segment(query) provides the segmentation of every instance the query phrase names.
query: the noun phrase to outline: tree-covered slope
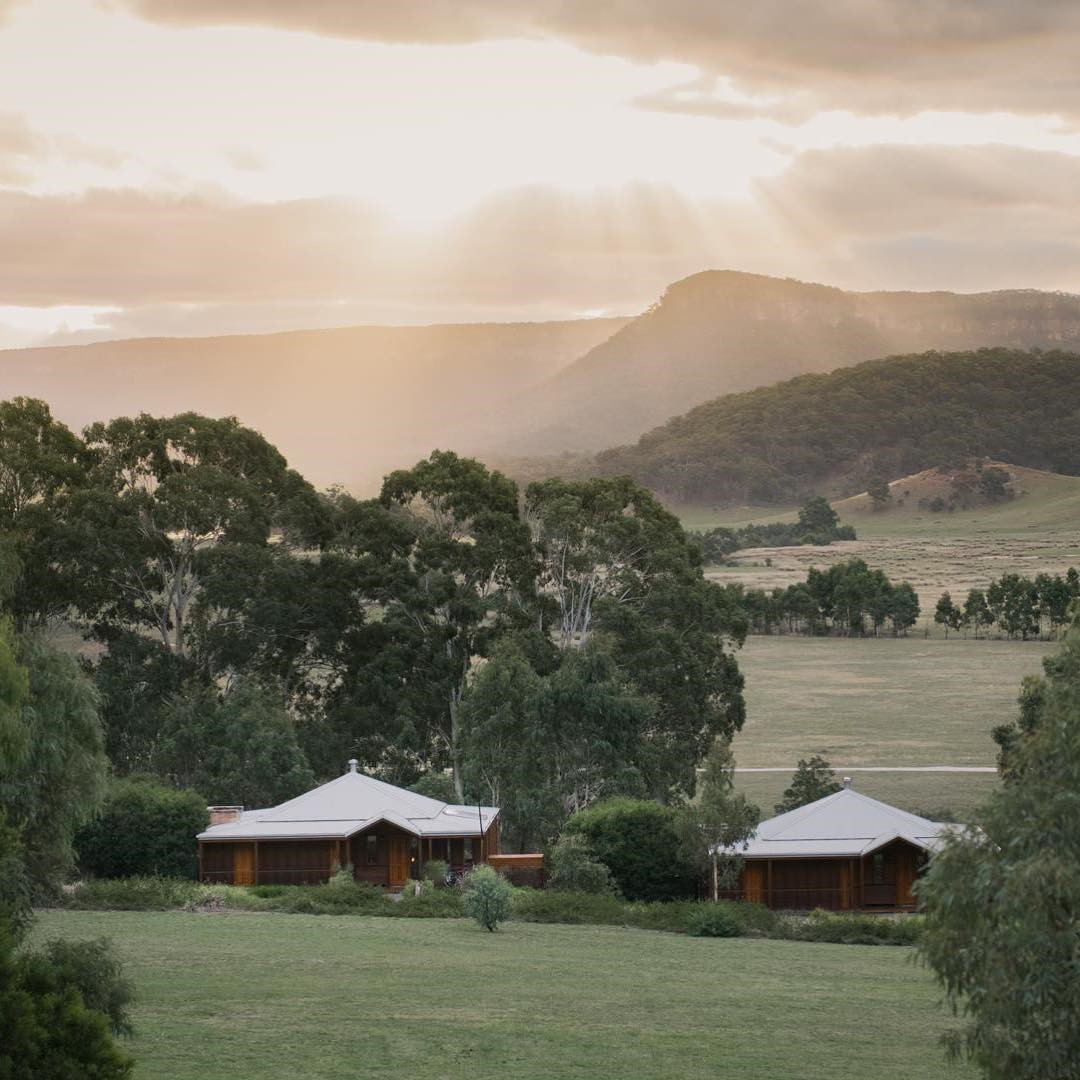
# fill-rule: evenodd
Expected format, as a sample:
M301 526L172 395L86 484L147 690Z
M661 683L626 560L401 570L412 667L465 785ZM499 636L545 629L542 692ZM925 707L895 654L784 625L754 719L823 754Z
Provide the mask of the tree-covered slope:
M845 495L865 488L867 477L876 472L888 479L977 456L1059 473L1080 474L1080 354L999 349L889 357L824 374L804 375L776 385L712 400L646 434L634 445L607 450L597 456L596 471L606 474L628 473L667 498L681 502L789 502L814 489Z
M806 373L823 372L889 355L995 347L1080 349L1080 296L1027 289L968 294L945 292L855 292L824 285L727 270L701 272L670 285L651 308L528 393L509 433L497 448L509 455L536 455L568 450L598 450L639 437L642 432L719 395L749 390Z

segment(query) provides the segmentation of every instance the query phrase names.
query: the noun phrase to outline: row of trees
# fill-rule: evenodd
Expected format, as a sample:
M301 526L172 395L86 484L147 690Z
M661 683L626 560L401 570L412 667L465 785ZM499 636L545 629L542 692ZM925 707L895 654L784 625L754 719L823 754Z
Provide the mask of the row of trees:
M107 753L118 776L149 772L176 787L196 787L204 799L266 806L337 773L350 756L393 783L437 785L448 772L457 798L502 803L509 843L528 846L551 834L568 813L605 795L623 793L671 801L693 793L697 766L716 737L730 737L743 722L742 681L733 654L747 629L738 597L704 579L699 548L649 493L626 479L545 480L525 490L481 464L445 451L387 477L377 500L358 500L341 491L317 492L261 436L230 419L138 416L90 426L80 437L55 420L43 402L19 399L0 404L0 532L16 566L9 604L20 631L76 628L95 645L85 666L100 696Z
M753 633L832 634L856 636L872 633L876 635L886 628L896 635L906 634L917 621L920 610L917 593L908 582L893 584L881 570L869 568L863 560L853 559L838 563L826 569L811 568L804 582L772 590L744 590L739 586L728 586L745 608Z
M972 588L961 605L955 603L948 591L943 593L936 604L934 619L946 632L970 630L977 639L981 630L986 632L995 626L1009 637L1027 638L1044 632L1057 633L1068 624L1070 607L1080 595L1080 573L1071 566L1064 576L1041 573L1032 579L1016 574L1005 574L992 582L987 589Z
M718 527L694 534L701 546L706 563L712 565L723 563L735 551L746 548L795 546L809 544L824 546L838 540L856 540L856 532L852 526L840 524L837 513L823 496L814 496L806 501L799 510L797 522L791 523L774 523L743 526L737 529Z

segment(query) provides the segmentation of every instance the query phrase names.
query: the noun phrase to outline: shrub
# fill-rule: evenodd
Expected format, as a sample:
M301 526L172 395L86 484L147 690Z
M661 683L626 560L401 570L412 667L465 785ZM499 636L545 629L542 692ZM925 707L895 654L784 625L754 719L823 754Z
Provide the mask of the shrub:
M577 834L570 834L560 838L553 848L550 857L551 876L550 881L551 888L560 891L579 891L589 893L610 893L614 891L614 884L609 868L595 858L586 838Z
M465 914L462 891L455 889L442 889L426 888L418 895L405 897L399 902L388 902L391 909L388 913L399 917L432 918L445 918L460 917Z
M43 952L60 981L77 989L87 1007L103 1014L108 1020L111 1031L119 1035L131 1035L133 1031L129 1009L134 997L133 983L124 976L122 966L107 938L80 941L54 940L46 945Z
M347 887L353 885L355 881L354 869L351 863L347 863L339 868L329 879L328 884L334 887Z
M281 884L263 884L257 885L249 886L247 891L254 896L262 898L273 898L282 896L287 892L288 886Z
M722 902L712 902L695 906L690 913L685 924L686 931L689 935L699 937L739 937L744 931L744 924L731 910L731 906Z
M789 917L781 922L778 935L804 941L813 941L846 944L891 945L914 945L919 939L924 921L922 916L912 915L888 916L830 912L817 909L804 917Z
M132 1075L133 1059L117 1047L112 1036L128 1027L127 1014L130 989L105 943L53 943L44 950L16 952L6 926L0 923L0 1015L3 1019L3 1039L0 1045L0 1073L14 1080L51 1077L93 1077L97 1080L125 1080Z
M513 892L512 909L514 917L523 921L546 923L624 925L624 913L627 905L613 895L567 891L520 889Z
M449 869L449 865L445 860L437 859L430 859L423 864L422 875L425 880L433 882L436 885L444 885Z
M200 887L196 882L158 876L140 876L120 879L98 879L81 882L77 887L65 895L66 906L78 908L106 910L162 910L185 907L200 896Z
M564 829L564 835L579 835L585 838L596 858L608 868L620 892L629 900L664 900L693 896L696 889L696 875L681 852L675 811L654 802L618 797L572 815Z
M78 861L84 872L98 877L117 878L141 875L158 875L166 877L194 877L196 866L196 834L207 827L209 819L205 802L196 792L175 790L147 776L118 780L111 785L99 816L76 835L75 844Z
M511 887L495 870L483 864L472 870L466 878L463 899L463 912L474 919L483 927L492 932L509 916L511 905Z

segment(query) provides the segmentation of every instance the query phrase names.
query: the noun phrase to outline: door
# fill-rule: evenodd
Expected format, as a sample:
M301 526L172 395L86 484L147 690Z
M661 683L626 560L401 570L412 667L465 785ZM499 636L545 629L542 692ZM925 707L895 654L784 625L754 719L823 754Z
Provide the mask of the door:
M392 834L389 837L389 886L403 886L409 877L409 857L408 838L402 835Z
M233 885L251 885L255 883L254 866L254 845L248 844L239 844L234 847L233 862Z

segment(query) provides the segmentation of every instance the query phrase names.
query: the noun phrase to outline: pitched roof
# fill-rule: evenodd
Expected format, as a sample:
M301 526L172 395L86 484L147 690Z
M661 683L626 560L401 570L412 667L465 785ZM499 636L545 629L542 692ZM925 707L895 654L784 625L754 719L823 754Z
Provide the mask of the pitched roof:
M845 787L840 791L796 809L761 822L744 846L727 852L753 858L860 856L869 853L896 839L904 840L926 851L931 851L940 845L944 835L960 828L954 824L934 822L891 806Z
M418 837L479 836L488 829L499 813L498 808L448 804L386 783L352 770L339 777L275 807L245 811L237 820L213 826L198 835L199 839L218 840L334 838L344 839L383 820Z

